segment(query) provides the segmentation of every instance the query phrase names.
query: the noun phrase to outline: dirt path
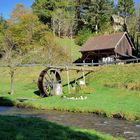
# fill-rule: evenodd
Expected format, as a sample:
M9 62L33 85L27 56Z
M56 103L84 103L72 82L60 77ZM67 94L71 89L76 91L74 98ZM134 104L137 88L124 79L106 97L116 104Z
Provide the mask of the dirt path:
M102 132L110 134L114 136L120 136L125 138L129 140L140 140L140 122L133 122L122 120L115 119L109 118L105 118L94 114L80 113L74 113L64 112L43 110L43 111L26 110L13 107L0 107L0 114L5 115L12 115L25 116L29 116L43 118L43 119L67 126L71 126L76 127L90 129L94 129L100 132Z

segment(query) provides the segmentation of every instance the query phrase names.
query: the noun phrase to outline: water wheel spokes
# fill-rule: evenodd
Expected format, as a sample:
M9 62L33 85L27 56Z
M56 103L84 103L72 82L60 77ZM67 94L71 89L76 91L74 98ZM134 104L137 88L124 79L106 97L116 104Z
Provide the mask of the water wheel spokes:
M45 96L49 96L51 95L51 91L52 91L55 84L60 83L61 83L61 78L59 72L55 69L48 68L44 70L40 73L38 81L38 86L40 93L40 94L43 98Z

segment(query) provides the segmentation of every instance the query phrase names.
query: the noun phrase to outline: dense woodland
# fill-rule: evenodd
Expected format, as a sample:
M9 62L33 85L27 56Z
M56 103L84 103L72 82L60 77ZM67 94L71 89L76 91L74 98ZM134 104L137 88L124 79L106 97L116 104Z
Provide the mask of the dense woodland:
M17 65L23 63L47 63L51 64L56 63L66 63L71 61L70 55L68 51L57 43L58 38L68 38L75 41L75 43L81 46L90 36L96 36L102 34L109 34L115 32L123 31L127 31L131 37L134 43L136 43L138 32L140 32L140 4L136 4L131 0L118 0L118 4L112 0L46 0L35 0L33 4L31 9L27 9L23 4L18 4L13 10L9 19L5 20L1 14L0 21L0 54L1 60L4 59L4 62L10 65ZM112 15L116 15L123 19L123 23L122 28L117 31L113 29L113 25L111 19Z

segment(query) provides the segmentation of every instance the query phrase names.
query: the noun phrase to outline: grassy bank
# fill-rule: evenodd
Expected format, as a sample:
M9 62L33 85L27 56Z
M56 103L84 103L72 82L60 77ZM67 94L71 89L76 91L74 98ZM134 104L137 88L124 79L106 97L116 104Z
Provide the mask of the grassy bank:
M66 37L64 38L56 38L57 41L59 45L65 48L67 50L65 50L70 56L72 60L71 59L72 62L80 58L81 58L81 53L79 52L80 50L80 46L76 45L73 38L71 41L70 39Z
M40 140L44 139L51 140L100 140L118 140L122 138L114 138L108 135L102 134L97 132L93 130L91 130L77 129L68 127L64 127L60 125L43 120L35 118L26 118L7 116L0 116L0 139L3 140L9 140L7 139L14 140Z
M122 118L130 120L140 120L140 92L139 88L140 82L140 72L139 74L140 64L130 64L128 65L121 65L111 66L98 68L99 70L86 76L87 88L94 90L92 91L87 91L85 95L88 98L85 100L70 100L63 98L59 97L55 97L41 98L37 95L38 91L37 84L36 84L40 71L44 69L44 67L22 68L18 68L16 72L15 87L15 94L11 96L8 94L10 85L9 82L10 81L7 68L0 68L0 96L5 98L1 99L0 103L3 104L9 100L13 105L17 105L23 107L31 107L41 109L51 109L64 110L76 112L93 112L105 115L105 116ZM80 72L79 74L72 72L70 77L72 81L76 77L80 77ZM24 102L20 102L16 99L20 98L27 98L32 99ZM62 73L63 85L66 81L66 73ZM64 92L67 93L67 86L64 87ZM84 91L80 90L78 94ZM71 89L72 91L72 86Z

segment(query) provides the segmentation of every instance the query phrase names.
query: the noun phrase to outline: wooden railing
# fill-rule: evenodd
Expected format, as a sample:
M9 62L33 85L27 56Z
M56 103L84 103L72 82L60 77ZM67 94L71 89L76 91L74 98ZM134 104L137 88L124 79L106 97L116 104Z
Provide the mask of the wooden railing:
M92 61L91 63L87 63L83 61L83 63L70 63L57 65L43 64L18 64L14 66L18 67L34 67L41 66L52 67L56 67L56 66L60 68L64 67L62 68L77 66L101 66L106 65L121 64L136 63L140 63L140 58L136 58L138 59L131 59L123 60L119 60L111 62L105 62L95 63ZM9 65L5 64L0 64L0 67L9 67Z

